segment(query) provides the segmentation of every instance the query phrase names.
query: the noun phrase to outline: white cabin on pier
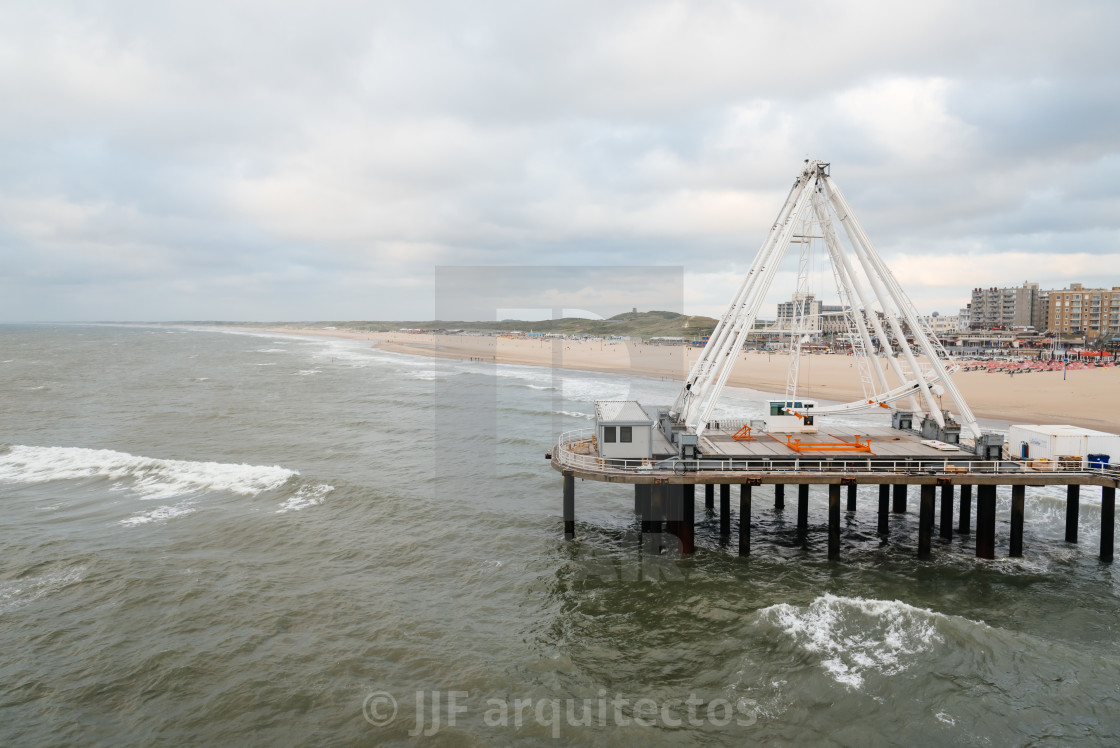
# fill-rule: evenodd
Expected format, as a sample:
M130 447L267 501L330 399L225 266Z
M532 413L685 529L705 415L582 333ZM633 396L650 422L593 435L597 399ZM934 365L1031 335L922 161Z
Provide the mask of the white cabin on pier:
M652 455L652 432L654 421L637 401L595 401L595 429L598 448L598 456L605 459L649 459Z

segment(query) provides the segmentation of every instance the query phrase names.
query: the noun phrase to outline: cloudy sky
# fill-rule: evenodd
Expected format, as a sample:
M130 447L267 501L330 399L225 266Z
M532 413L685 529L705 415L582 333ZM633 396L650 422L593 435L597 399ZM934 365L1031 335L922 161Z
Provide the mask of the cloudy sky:
M5 0L0 15L0 320L414 319L434 316L437 266L611 266L614 278L626 267L684 266L683 307L691 313L719 314L757 250L804 157L824 158L877 246L922 311L956 312L976 285L1120 283L1120 2L625 2L501 2L241 1L202 2ZM789 297L794 275L782 272L770 296Z

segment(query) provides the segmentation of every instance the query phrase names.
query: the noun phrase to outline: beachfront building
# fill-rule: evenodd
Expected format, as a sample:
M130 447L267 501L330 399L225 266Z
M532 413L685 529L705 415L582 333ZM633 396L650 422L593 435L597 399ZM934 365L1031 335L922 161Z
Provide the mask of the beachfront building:
M804 318L803 329L811 334L840 334L848 332L844 316L844 308L840 305L827 305L816 299L814 293L795 293L791 301L778 303L777 308L777 320L774 328L781 331L788 331L796 327L796 320L800 305Z
M982 329L1042 326L1044 316L1039 302L1040 294L1038 283L1025 282L1021 287L997 288L974 288L972 294L970 318L970 327L974 329Z
M958 331L959 320L958 316L941 315L936 311L932 315L921 317L922 322L939 338Z
M822 305L822 311L820 317L820 328L822 333L826 336L832 336L845 335L849 333L847 318L847 311L841 305Z
M803 327L810 332L820 332L820 324L821 302L815 298L814 293L795 293L791 301L781 302L777 305L777 318L776 329L784 331L792 330L797 324L797 318L799 313L804 316Z
M1120 336L1120 286L1115 286L1110 289L1087 289L1079 284L1071 284L1068 289L1048 291L1048 300L1047 329L1054 332L1069 334L1080 334L1090 338L1097 338L1103 335Z
M971 325L971 304L967 304L966 306L960 309L957 316L958 318L958 331L965 331L970 329Z

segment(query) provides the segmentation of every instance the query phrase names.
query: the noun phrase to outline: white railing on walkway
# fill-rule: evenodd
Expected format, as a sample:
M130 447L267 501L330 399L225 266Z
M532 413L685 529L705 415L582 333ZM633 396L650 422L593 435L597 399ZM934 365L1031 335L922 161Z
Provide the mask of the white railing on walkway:
M824 460L800 457L737 459L681 459L674 457L663 459L605 459L591 453L593 428L585 428L561 434L554 449L555 460L559 465L586 472L666 475L713 472L831 474L921 474L958 475L1028 475L1032 476L1090 474L1120 480L1120 465L1112 464L1104 468L1047 469L1029 466L1024 462L1008 460L961 460L912 458L891 460L875 459L844 459ZM587 450L590 454L580 454L575 449Z

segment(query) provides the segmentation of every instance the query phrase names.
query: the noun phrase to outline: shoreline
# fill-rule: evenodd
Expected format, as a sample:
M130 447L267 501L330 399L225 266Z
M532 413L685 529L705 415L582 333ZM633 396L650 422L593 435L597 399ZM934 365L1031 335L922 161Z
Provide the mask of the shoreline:
M370 341L377 348L390 352L434 358L489 361L497 363L683 380L702 349L652 345L631 341L587 341L479 336L360 332L289 326L223 328L247 331ZM1065 380L1061 371L1012 375L982 371L959 371L952 377L977 418L1002 423L1065 424L1115 433L1120 432L1120 367L1069 370ZM857 369L851 356L814 354L802 357L798 389L803 398L847 402L864 398ZM726 384L772 394L786 391L787 359L784 353L743 352ZM946 395L945 407L956 410Z

